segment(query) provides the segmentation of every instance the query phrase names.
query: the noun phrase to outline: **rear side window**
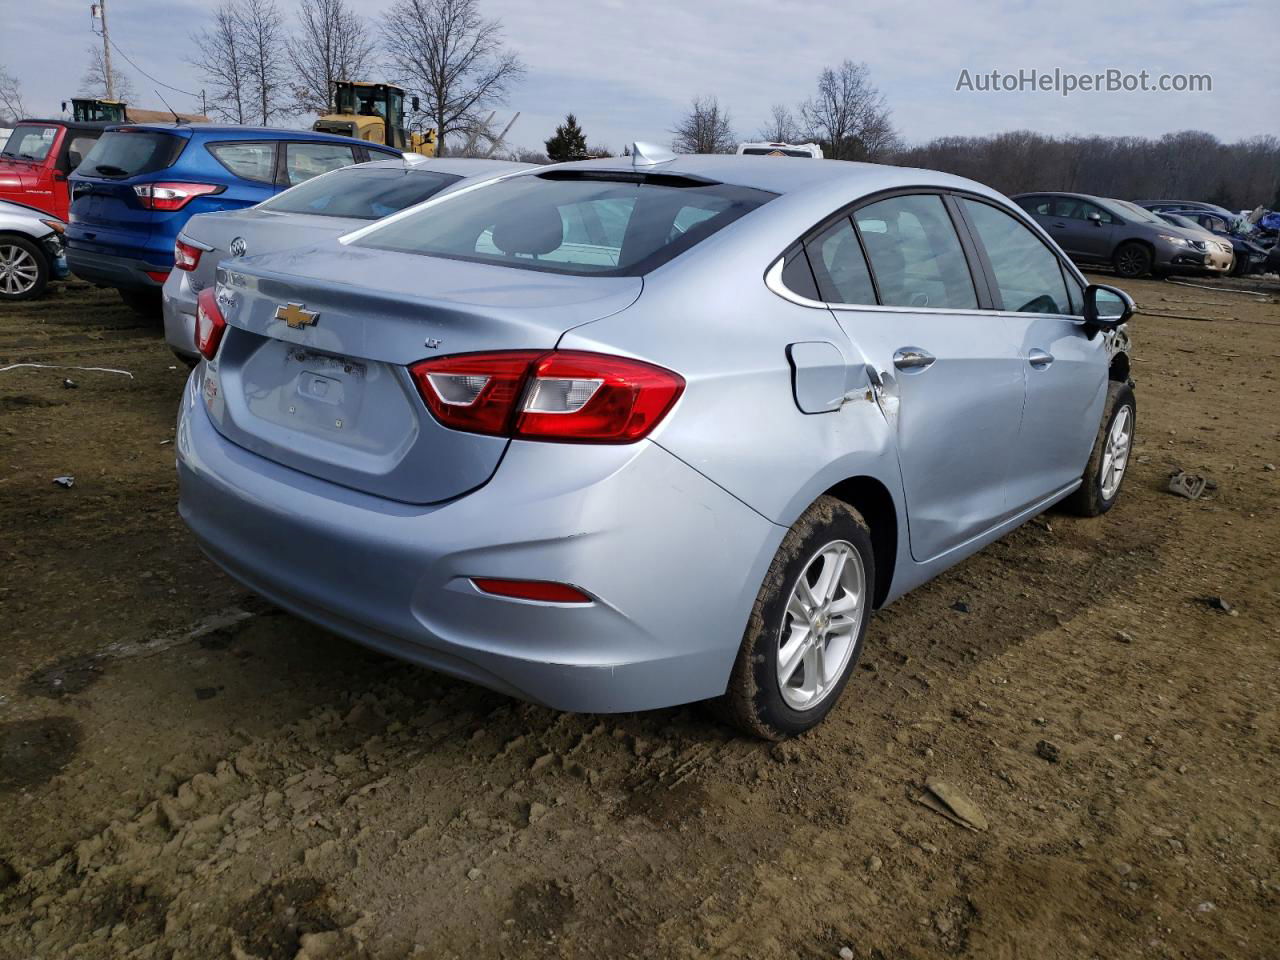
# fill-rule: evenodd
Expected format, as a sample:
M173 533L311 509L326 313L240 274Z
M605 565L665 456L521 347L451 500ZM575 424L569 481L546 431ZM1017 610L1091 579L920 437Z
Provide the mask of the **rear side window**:
M876 304L876 295L859 241L849 220L846 217L805 243L822 299L827 302L853 304Z
M1024 225L1008 214L988 204L962 197L961 202L985 249L1004 309L1010 311L1051 314L1070 314L1072 310L1060 263L1056 255Z
M379 227L358 242L364 246L576 275L641 275L670 260L776 196L766 191L685 177L623 173L571 174L557 173L517 176L457 195L440 204Z
M296 213L371 220L384 217L429 198L462 178L451 174L412 170L352 168L309 180L260 204L260 208L286 213Z
M285 182L290 185L299 184L316 176L351 165L355 162L354 148L341 144L319 143L286 143L285 148Z
M971 309L978 307L975 290L964 252L941 197L934 195L908 195L888 198L860 208L853 215L867 252L883 304L909 307Z
M168 168L178 157L186 143L185 138L155 131L125 129L104 133L81 163L78 171L97 177L121 179L154 172Z
M219 163L235 176L254 181L270 184L274 182L276 159L276 144L272 141L260 141L256 142L232 142L208 144L207 148Z
M26 124L19 124L13 130L3 148L3 155L42 162L48 154L56 137L58 128L53 126Z

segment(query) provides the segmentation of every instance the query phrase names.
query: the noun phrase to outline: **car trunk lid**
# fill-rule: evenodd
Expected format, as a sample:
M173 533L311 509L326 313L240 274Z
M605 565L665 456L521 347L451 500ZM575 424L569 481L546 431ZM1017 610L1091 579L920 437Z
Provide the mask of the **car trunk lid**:
M643 282L637 277L576 277L433 257L349 247L332 243L228 262L221 271L224 312L229 326L218 356L205 368L205 396L216 428L231 441L273 461L356 490L409 503L430 503L457 497L488 481L508 444L505 438L467 433L442 426L431 416L408 374L408 365L428 357L492 350L553 348L567 329L619 312L638 298ZM334 277L359 278L366 286L338 281Z

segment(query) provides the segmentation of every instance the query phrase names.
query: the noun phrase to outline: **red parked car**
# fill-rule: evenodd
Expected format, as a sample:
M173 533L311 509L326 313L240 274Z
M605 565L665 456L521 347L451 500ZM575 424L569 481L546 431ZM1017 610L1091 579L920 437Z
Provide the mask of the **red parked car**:
M43 211L65 222L69 214L70 197L67 179L103 133L107 124L35 119L19 121L0 152L0 200L14 201Z

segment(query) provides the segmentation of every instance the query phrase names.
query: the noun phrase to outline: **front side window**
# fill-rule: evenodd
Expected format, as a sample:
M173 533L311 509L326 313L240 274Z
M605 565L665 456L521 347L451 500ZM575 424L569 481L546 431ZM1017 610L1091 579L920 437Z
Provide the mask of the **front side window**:
M976 293L963 249L941 197L936 195L908 195L892 197L860 208L852 215L863 240L883 305L930 308L972 309L977 307Z
M1071 314L1071 305L1060 264L1056 255L1024 225L1008 214L989 204L963 197L961 202L986 251L1004 309L1019 312L1054 314Z
M833 303L876 305L876 295L860 244L849 219L843 218L835 224L805 243L806 250L809 256L822 300Z
M462 178L456 175L412 169L381 168L363 169L353 167L307 181L263 202L260 208L283 213L294 213L371 220L379 219L425 200Z
M264 183L273 183L276 162L275 143L271 141L238 143L216 143L208 145L208 151L226 168L237 177Z
M762 190L682 177L605 172L582 174L554 173L517 176L462 193L418 214L414 213L380 226L356 242L360 245L417 254L579 275L641 275L670 260L775 196Z
M287 143L286 148L286 182L290 185L296 185L321 174L353 164L355 160L353 149L347 145L324 143Z

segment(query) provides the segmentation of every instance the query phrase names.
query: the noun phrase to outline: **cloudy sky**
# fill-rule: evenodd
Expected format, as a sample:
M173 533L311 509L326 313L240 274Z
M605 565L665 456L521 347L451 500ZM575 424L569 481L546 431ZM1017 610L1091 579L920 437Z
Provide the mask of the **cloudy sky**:
M1227 141L1280 130L1280 0L1051 0L979 0L967 4L905 0L877 3L776 0L479 0L483 14L502 20L508 40L529 68L498 117L522 113L509 139L520 146L539 147L565 112L576 112L591 142L616 148L634 139L668 142L670 128L695 94L715 94L730 112L737 135L754 140L773 103L795 104L810 95L819 69L847 58L868 63L874 81L886 95L900 133L913 143L948 134L979 134L1023 127L1043 132L1156 135L1177 129L1204 129ZM0 62L21 79L29 111L57 115L60 101L76 92L91 35L88 0L1 0ZM174 87L198 92L203 81L186 60L194 50L190 34L207 22L212 4L180 0L108 0L112 39L140 68ZM1107 71L1212 75L1212 92L1085 93L956 91L960 74L1056 70L1081 74ZM160 107L153 83L125 63L135 85L137 106ZM357 10L379 18L388 0L354 0ZM198 101L162 90L179 111L198 108ZM296 0L276 0L291 15Z

